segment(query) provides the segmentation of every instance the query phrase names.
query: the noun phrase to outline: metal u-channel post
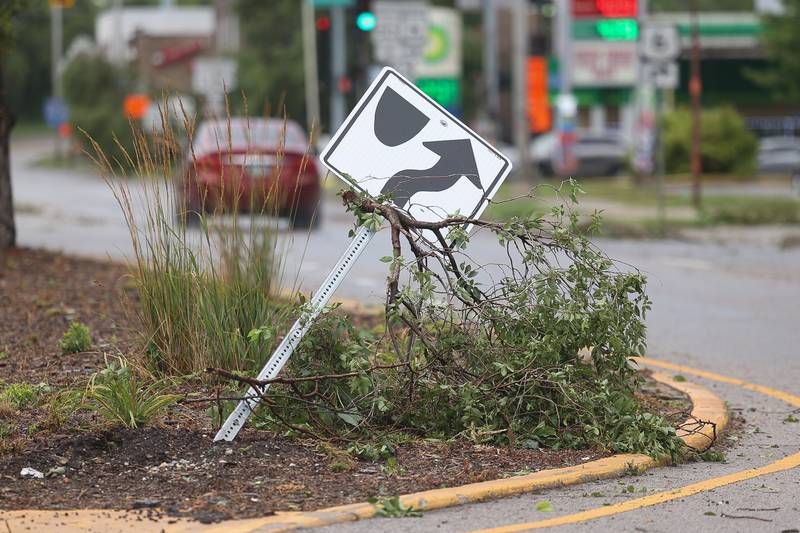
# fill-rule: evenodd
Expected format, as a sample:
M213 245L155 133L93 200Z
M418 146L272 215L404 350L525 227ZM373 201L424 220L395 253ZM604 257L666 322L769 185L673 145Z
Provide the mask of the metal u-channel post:
M375 234L374 230L360 227L350 244L310 302L307 310L302 313L256 378L262 380L273 379L280 372L311 326L313 322L327 304L335 291L349 272L355 262ZM228 417L214 438L214 442L222 440L232 441L237 435L257 406L260 400L258 393L254 388L250 387L235 409ZM261 392L266 391L269 386L264 386Z

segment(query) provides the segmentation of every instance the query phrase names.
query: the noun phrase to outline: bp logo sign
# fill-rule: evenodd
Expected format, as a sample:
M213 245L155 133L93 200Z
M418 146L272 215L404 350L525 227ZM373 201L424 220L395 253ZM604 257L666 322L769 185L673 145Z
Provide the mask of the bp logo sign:
M447 32L441 27L435 25L431 25L428 30L429 31L428 42L425 49L423 58L426 63L437 63L447 58L450 45Z
M429 7L427 11L427 40L421 57L415 68L415 76L419 78L450 79L459 79L462 73L461 66L462 61L461 46L461 17L458 11L450 8Z

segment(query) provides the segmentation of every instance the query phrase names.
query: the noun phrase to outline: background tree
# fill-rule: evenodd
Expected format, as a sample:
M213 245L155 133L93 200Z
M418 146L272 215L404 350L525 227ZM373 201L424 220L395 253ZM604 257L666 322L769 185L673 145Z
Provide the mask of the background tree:
M261 0L240 0L238 5L242 43L239 61L239 86L248 99L249 113L261 114L268 110L273 116L282 116L284 104L288 117L301 123L305 123L305 110L301 19L300 3L295 0L272 0L268 3Z
M800 98L800 55L798 51L800 44L800 0L783 0L785 11L782 15L771 15L763 17L764 29L762 36L762 43L767 56L772 62L771 66L763 70L751 71L751 75L757 83L774 91L776 96L783 100L797 102Z
M7 103L5 93L5 77L4 73L5 57L11 44L12 17L23 8L23 0L5 0L0 7L0 249L14 246L16 241L16 230L14 220L10 170L9 148L10 134L15 121L15 117Z

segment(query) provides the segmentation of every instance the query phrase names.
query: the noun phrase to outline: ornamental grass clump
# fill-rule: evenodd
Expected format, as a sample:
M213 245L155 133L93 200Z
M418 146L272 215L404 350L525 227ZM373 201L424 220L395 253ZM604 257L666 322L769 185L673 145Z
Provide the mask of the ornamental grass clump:
M642 380L630 358L645 352L645 316L651 305L645 291L646 278L632 267L621 268L588 239L572 207L577 201L578 186L571 182L564 185L569 200L545 216L490 222L454 216L437 223L419 222L381 199L343 192L344 203L356 214L358 224L387 225L394 253L383 259L388 265L385 326L371 331L356 328L347 317L335 312L323 312L279 378L260 382L227 374L228 378L272 387L261 395L265 406L258 415L260 425L321 438L357 442L385 442L401 434L438 439L464 438L473 442L534 448L599 447L616 452L641 452L656 456L681 456L684 446L670 421L647 410L635 394ZM469 226L492 236L505 261L477 262L470 247ZM600 219L595 215L589 228L596 231Z
M136 310L149 357L149 368L167 374L180 375L201 371L212 365L241 371L260 366L268 356L271 345L255 345L247 339L248 332L265 324L277 329L285 323L291 306L277 297L275 280L281 275L281 251L277 235L275 214L268 196L263 205L251 205L247 215L238 211L239 202L234 200L231 212L213 213L191 211L181 193L183 174L187 167L195 163L192 147L195 119L181 110L172 109L172 113L162 112L161 133L146 133L132 124L133 148L119 146L120 158L111 159L99 144L93 142L95 162L99 165L121 208L129 229L133 251L131 276L138 301ZM230 139L220 138L217 144L223 149L230 144ZM276 165L280 166L282 156L279 152Z
M136 369L132 367L124 356L106 360L106 368L92 375L87 387L85 396L93 409L113 424L135 429L145 425L179 399L178 395L168 394L164 391L170 383L164 380L150 381L144 379Z

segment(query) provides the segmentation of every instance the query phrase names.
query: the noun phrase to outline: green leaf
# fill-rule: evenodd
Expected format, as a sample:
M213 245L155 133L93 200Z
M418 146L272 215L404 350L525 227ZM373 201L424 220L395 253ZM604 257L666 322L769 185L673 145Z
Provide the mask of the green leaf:
M542 512L554 512L555 510L551 503L549 501L545 500L540 502L536 505L536 510Z

